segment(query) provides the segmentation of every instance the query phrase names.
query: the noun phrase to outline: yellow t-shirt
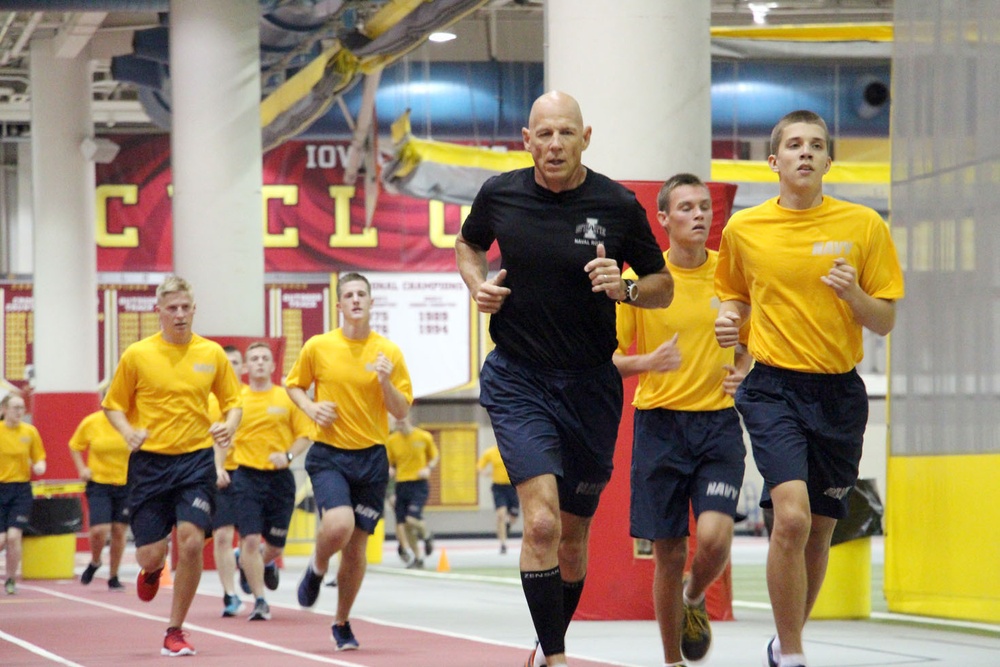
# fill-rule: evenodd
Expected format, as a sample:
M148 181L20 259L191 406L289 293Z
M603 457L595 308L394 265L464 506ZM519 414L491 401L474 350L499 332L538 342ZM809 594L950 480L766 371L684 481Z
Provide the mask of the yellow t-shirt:
M70 439L68 445L70 449L79 452L88 451L86 461L92 475L92 481L103 484L123 486L127 483L127 474L130 451L124 438L111 424L102 409L85 417L80 423Z
M223 421L223 414L218 399L214 393L208 396L209 403L208 408L210 423ZM235 457L235 441L225 450L226 455L223 464L224 469L231 472L235 470L238 466Z
M149 435L142 447L144 451L174 455L192 452L213 446L209 428L212 422L209 412L209 396L214 393L218 397L223 413L240 406L240 383L222 347L216 343L196 335L184 346L167 343L159 332L129 346L124 352L103 403L104 408L123 412L133 427L148 430Z
M496 484L507 485L511 483L499 450L498 446L494 445L483 452L477 463L477 470L481 471L491 465L492 483Z
M33 425L23 422L19 423L16 428L12 428L5 422L0 422L0 483L30 482L31 476L31 464L47 459L46 454L38 431Z
M339 328L329 332L311 337L304 345L297 360L286 378L286 385L307 390L314 385L316 402L331 401L336 405L337 417L329 428L316 427L315 440L343 449L363 449L376 444L384 444L389 435L388 414L374 367L378 352L382 352L393 364L391 383L412 403L413 395L409 373L402 354L397 345L378 333L372 332L363 340L347 339Z
M634 342L637 354L648 354L678 333L677 346L681 355L681 366L672 372L641 372L632 405L639 409L663 408L682 411L714 411L732 407L733 399L723 391L722 381L726 376L725 365L734 365L734 348L720 348L715 336L714 323L718 313L718 302L714 288L714 279L718 258L717 251L708 250L707 261L697 268L681 268L669 262L669 251L663 254L674 281L674 297L668 308L642 309L620 304L617 308L617 331L620 353L627 354ZM622 275L636 280L635 272L629 269Z
M242 392L243 416L232 445L236 464L260 470L273 470L277 468L268 460L272 453L286 453L297 438L311 438L316 426L291 400L283 387L273 386L265 391L255 391L244 385Z
M751 304L751 327L748 348L754 359L772 366L804 372L835 374L851 371L863 357L862 326L855 320L849 306L819 279L828 273L836 258L843 257L856 269L860 288L877 299L896 300L904 296L903 276L887 223L873 209L825 196L819 206L803 211L781 208L777 197L757 206L735 213L724 227L715 282L716 292L721 301L736 300Z
M387 452L390 465L396 468L396 482L402 482L415 481L419 479L418 471L427 466L428 462L438 457L438 449L431 434L425 430L414 427L408 435L400 431L391 432L386 442Z

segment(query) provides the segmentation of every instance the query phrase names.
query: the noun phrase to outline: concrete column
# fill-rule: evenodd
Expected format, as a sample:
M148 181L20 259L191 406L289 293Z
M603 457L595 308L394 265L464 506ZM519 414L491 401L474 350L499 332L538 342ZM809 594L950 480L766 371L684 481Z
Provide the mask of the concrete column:
M711 98L710 2L698 0L619 0L612 4L602 0L548 0L545 10L545 89L558 89L573 95L581 104L585 123L594 128L590 147L584 155L584 164L614 179L661 181L679 171L692 172L707 180L710 176L711 144Z
M676 172L691 172L708 181L711 167L711 95L710 3L706 1L673 0L548 0L545 9L545 62L546 90L563 90L579 100L585 123L593 128L590 146L583 156L584 165L626 184L638 193L645 192L647 216L655 214L655 192L665 179ZM628 536L628 473L631 463L631 432L632 410L627 399L614 460L615 474L604 492L592 525L587 582L575 618L593 620L653 619L654 615L650 596L653 574L653 559L636 557L634 541ZM632 397L635 384L633 379L626 384L625 396Z
M89 55L86 50L72 59L55 56L53 38L36 38L31 41L30 73L31 81L31 152L34 224L34 340L33 355L36 383L32 420L40 430L49 455L49 477L76 477L65 444L80 418L97 407L97 299L95 225L95 169L80 150L81 141L93 133L90 111L91 97Z
M192 282L198 307L194 331L206 335L264 335L264 272L262 216L262 150L260 121L259 4L256 0L172 0L170 4L170 60L172 87L172 150L174 249L175 272Z
M55 58L52 39L34 38L31 43L30 71L32 94L31 116L34 231L34 314L35 322L34 357L38 391L95 390L97 385L96 268L96 250L94 234L94 207L95 169L79 149L82 140L93 133L90 115L90 69L86 52L72 59Z

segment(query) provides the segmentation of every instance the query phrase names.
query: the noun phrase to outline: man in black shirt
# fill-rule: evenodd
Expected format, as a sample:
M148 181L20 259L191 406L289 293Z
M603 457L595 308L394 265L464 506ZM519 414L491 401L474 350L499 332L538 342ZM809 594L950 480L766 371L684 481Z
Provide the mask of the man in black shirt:
M586 573L589 529L601 492L610 478L623 400L621 378L611 360L616 347L615 302L648 308L666 307L672 299L673 283L643 208L630 190L582 165L582 153L590 142L591 128L584 125L578 102L564 93L550 92L535 100L522 138L535 166L493 177L482 186L456 242L457 266L480 311L490 314L490 334L497 347L487 357L481 373L480 401L489 413L503 459L523 507L524 533L520 563L523 589L539 642L527 664L565 665L564 633L579 601ZM488 279L486 252L495 241L501 252L501 270ZM636 282L621 279L622 263L628 263L640 277Z

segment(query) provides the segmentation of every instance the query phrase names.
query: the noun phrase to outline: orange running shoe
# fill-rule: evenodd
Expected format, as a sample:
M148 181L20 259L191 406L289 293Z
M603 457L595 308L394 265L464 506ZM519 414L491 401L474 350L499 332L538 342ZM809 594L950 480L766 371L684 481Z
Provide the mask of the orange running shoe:
M195 655L196 651L186 640L187 633L180 628L167 628L161 655L175 657L189 655Z
M163 568L161 568L148 573L141 569L137 578L136 587L137 594L140 600L148 602L154 599L158 591L160 584L160 575Z

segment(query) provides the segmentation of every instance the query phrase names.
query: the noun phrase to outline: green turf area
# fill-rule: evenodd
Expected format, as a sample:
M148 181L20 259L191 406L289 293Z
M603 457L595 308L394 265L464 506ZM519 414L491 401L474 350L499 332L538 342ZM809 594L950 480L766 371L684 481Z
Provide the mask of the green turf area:
M765 603L769 603L764 564L757 565L734 565L732 569L733 595L734 600ZM876 612L887 612L888 608L883 594L883 567L879 565L873 565L871 575L871 611Z
M765 574L765 568L763 564L737 565L732 566L733 600L762 603L769 603ZM474 576L491 577L507 580L518 580L519 574L516 562L507 567L477 568L453 567L452 572ZM873 565L871 576L871 608L873 612L888 612L887 606L883 593L883 569L881 565Z

